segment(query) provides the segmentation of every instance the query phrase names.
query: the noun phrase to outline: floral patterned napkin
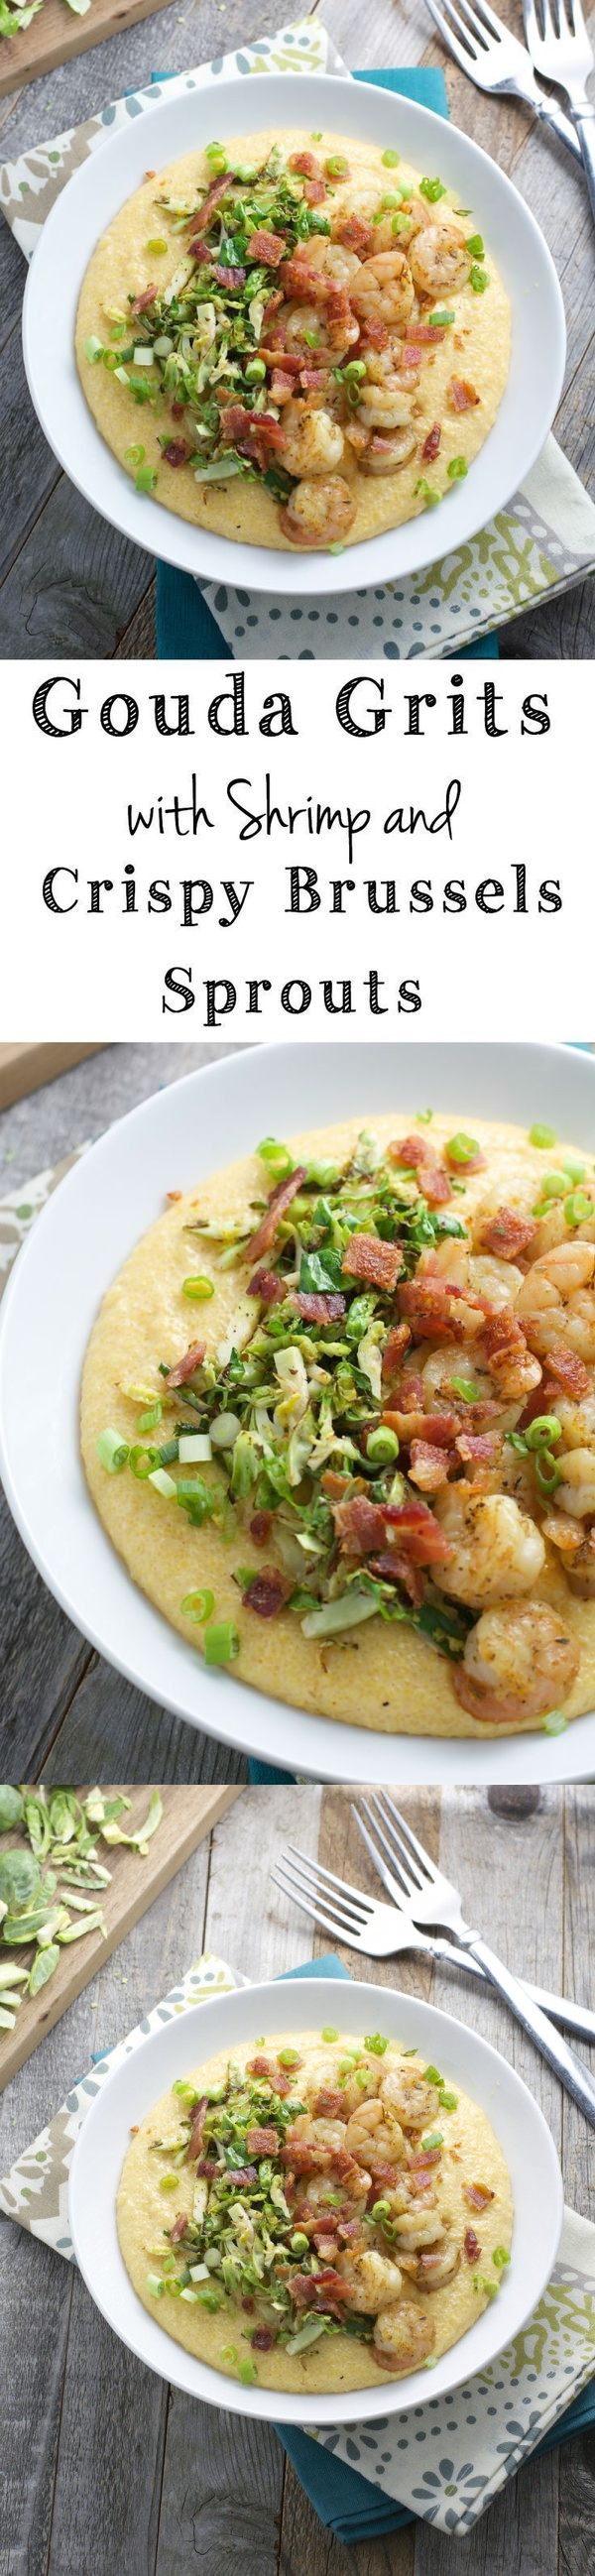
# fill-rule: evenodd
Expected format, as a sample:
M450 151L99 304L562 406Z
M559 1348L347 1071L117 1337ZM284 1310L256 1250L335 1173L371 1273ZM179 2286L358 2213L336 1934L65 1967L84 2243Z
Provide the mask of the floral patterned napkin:
M448 2395L393 2416L382 2416L352 2427L322 2428L312 2437L320 2448L356 2471L376 2491L448 2533L468 2532L595 2375L595 2227L566 2209L561 2245L551 2281L529 2323L491 2366ZM75 2260L68 2222L68 2172L75 2141L91 2101L112 2071L151 2031L218 1992L231 1991L250 1982L214 1954L205 1954L123 2042L92 2065L47 2126L0 2181L0 2209L69 2260ZM306 1977L332 1965L317 1960L296 1973Z
M304 596L293 612L265 593L252 597L230 585L206 583L199 585L234 657L337 658L358 651L371 658L443 656L477 641L554 591L566 591L595 566L595 508L553 438L549 436L541 457L512 502L479 535L415 579L342 595L330 607ZM163 94L164 83L159 79L113 103L78 127L0 167L0 208L27 260L32 256L43 223L62 187L84 158L131 118L147 113ZM264 77L270 70L297 77L302 70L350 75L318 17L301 21L255 43L167 81L168 94L219 84L238 75Z

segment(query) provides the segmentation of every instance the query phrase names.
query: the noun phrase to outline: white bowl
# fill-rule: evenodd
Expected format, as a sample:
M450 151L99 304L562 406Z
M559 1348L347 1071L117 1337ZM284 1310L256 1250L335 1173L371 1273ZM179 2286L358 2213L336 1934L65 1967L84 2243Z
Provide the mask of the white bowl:
M100 1301L134 1244L158 1214L169 1185L191 1190L209 1173L254 1149L255 1140L274 1125L281 1137L360 1113L365 1122L381 1111L414 1112L424 1097L460 1115L471 1102L478 1117L511 1119L528 1128L536 1116L593 1153L594 1058L563 1046L463 1044L300 1044L242 1051L157 1093L114 1127L80 1160L38 1217L13 1269L0 1315L0 1465L10 1506L27 1547L49 1588L96 1649L150 1698L233 1747L317 1778L368 1781L539 1781L592 1777L595 1771L595 1712L574 1721L568 1733L556 1738L543 1733L482 1741L382 1734L300 1712L205 1664L132 1583L98 1517L84 1479L79 1446L80 1379L85 1350Z
M129 123L87 158L64 189L45 224L31 265L24 300L22 345L29 388L42 428L62 467L98 512L140 547L199 577L286 596L330 594L410 576L466 542L506 504L532 467L551 425L563 382L565 351L564 307L555 267L541 232L524 201L495 163L454 126L418 105L388 97L386 91L340 77L302 75L298 84L272 73L259 85L244 78L167 99ZM74 357L75 319L82 280L97 240L123 202L142 183L148 159L158 168L211 138L215 116L219 138L249 132L260 119L273 130L290 124L341 132L382 147L394 136L403 156L421 171L439 171L459 202L470 206L501 273L512 305L513 333L510 375L494 425L468 477L457 483L439 508L337 555L298 555L236 544L177 518L158 503L143 500L102 439L81 390Z
M115 2199L132 2123L139 2123L173 2081L218 2052L261 2036L338 2023L359 2039L377 2025L398 2044L419 2047L429 2063L439 2066L448 2084L465 2091L481 2107L494 2130L509 2169L514 2207L512 2258L497 2298L429 2374L423 2369L382 2387L382 2414L394 2413L440 2397L476 2370L485 2369L524 2326L546 2287L556 2258L563 2220L563 2189L556 2149L543 2115L519 2076L476 2032L422 2001L367 1984L306 1979L262 1985L214 1999L151 2033L114 2071L97 2094L78 2135L70 2172L69 2217L76 2257L91 2295L115 2332L144 2363L190 2395L232 2411L286 2424L329 2425L373 2418L380 2407L378 2386L339 2395L307 2397L241 2385L184 2352L137 2299L119 2250Z

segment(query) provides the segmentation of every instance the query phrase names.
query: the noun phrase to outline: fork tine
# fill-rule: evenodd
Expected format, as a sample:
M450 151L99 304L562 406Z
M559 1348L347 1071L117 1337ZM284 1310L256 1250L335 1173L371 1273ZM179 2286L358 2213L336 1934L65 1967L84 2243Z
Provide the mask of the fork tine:
M297 1846L290 1842L287 1846L287 1853L296 1857L312 1877L324 1880L330 1889L339 1891L342 1896L351 1900L355 1905L367 1914L374 1902L365 1892L358 1889L351 1883L345 1882L318 1862L312 1860Z
M283 1893L287 1895L323 1929L346 1942L347 1946L358 1947L358 1938L351 1928L345 1929L337 1920L325 1913L321 1907L310 1902L301 1891L297 1890L290 1880L286 1882L279 1868L274 1866L271 1873L273 1880Z
M393 1903L401 1908L403 1900L394 1871L388 1869L380 1851L378 1842L368 1831L356 1808L353 1804L351 1811L363 1841L369 1852L375 1867ZM367 1807L366 1812L371 1813Z
M382 1792L374 1802L377 1806L386 1832L392 1845L392 1852L398 1856L402 1872L406 1863L409 1873L408 1885L412 1893L423 1891L427 1882L416 1860L411 1854L403 1834L398 1831L395 1819L402 1823L399 1813L386 1793Z
M474 0L474 4L471 8L471 0L459 0L459 5L464 8L465 16L469 16L472 23L476 20L483 24L484 30L498 44L511 33L489 4L489 0Z
M387 1792L383 1792L383 1797L393 1820L400 1828L410 1849L415 1855L422 1868L422 1879L429 1877L436 1882L441 1874L426 1849L419 1841Z
M452 7L452 0L444 0L449 9L449 21L437 5L437 0L426 0L426 4L433 21L445 45L464 72L469 74L470 64L477 60L476 52L465 30L465 42L460 41L460 24ZM451 15L454 19L454 29L450 22Z
M354 1907L349 1900L341 1896L336 1896L305 1873L296 1868L286 1853L281 1853L280 1859L294 1887L325 1905L327 1910L359 1932L364 1932L370 1921L370 1910L365 1912Z
M395 1854L394 1845L389 1842L383 1828L382 1809L379 1810L380 1818L373 1811L367 1800L363 1799L364 1810L379 1836L394 1870L395 1878L405 1897L411 1901L419 1891L411 1877L407 1873L399 1856ZM379 1801L374 1798L374 1806L379 1808ZM401 1901L397 1896L396 1902Z
M471 31L482 52L486 52L495 41L489 30L483 22L483 13L471 5L471 0L458 0L458 7L463 16L465 24ZM501 43L501 32L499 28L497 41Z

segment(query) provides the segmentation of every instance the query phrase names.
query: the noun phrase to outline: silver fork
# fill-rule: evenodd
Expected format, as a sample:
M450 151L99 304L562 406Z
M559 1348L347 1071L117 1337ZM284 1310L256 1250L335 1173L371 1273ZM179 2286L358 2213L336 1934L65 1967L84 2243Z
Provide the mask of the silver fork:
M587 32L580 0L542 0L523 0L523 14L527 46L536 71L563 90L570 104L571 116L576 128L586 174L592 209L595 216L595 105L587 96L586 81L595 68L594 55Z
M540 2007L483 1938L464 1918L460 1893L436 1865L411 1830L386 1790L362 1802L373 1826L379 1830L396 1879L415 1922L447 1925L457 1943L482 1965L491 1983L495 1986L591 2123L595 2128L595 2080Z
M351 1811L379 1872L394 1901L388 1906L315 1862L294 1845L289 1845L271 1871L272 1878L321 1928L337 1937L347 1946L371 1958L391 1957L407 1951L422 1952L485 1984L485 1971L471 1955L446 1938L429 1934L413 1923L398 1886L354 1806ZM591 2044L595 2044L595 2012L529 1985L526 1990L542 2009Z
M487 0L443 0L442 8L434 0L426 0L429 12L445 44L464 73L482 90L496 94L509 94L520 98L532 106L539 120L552 127L576 160L581 160L581 146L572 124L558 104L540 89L530 57L524 45L497 16Z

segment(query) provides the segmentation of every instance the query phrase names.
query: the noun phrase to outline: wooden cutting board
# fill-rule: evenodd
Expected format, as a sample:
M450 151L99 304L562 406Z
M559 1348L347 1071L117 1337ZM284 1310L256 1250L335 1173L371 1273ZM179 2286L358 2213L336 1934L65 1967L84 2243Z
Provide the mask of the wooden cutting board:
M97 45L106 38L118 34L163 8L164 0L94 0L83 19L71 11L64 0L46 0L28 28L13 38L0 40L0 98L21 88L63 62Z
M90 1043L56 1044L22 1043L0 1045L0 1109L4 1109L57 1077L85 1058L101 1050L101 1042Z
M97 1834L97 1855L111 1872L110 1884L98 1895L107 1929L107 1939L98 1932L63 1948L54 1976L35 1998L27 1998L17 2013L14 2032L0 2030L0 2092L96 1973L240 1793L237 1787L172 1786L159 1784L164 1816L143 1860L139 1852L108 1847ZM125 1830L136 1830L147 1816L152 1784L125 1789L132 1802L130 1814L121 1819ZM34 1952L5 1949L4 1956L29 1965ZM0 1837L0 1852L10 1847L16 1836L8 1832Z

